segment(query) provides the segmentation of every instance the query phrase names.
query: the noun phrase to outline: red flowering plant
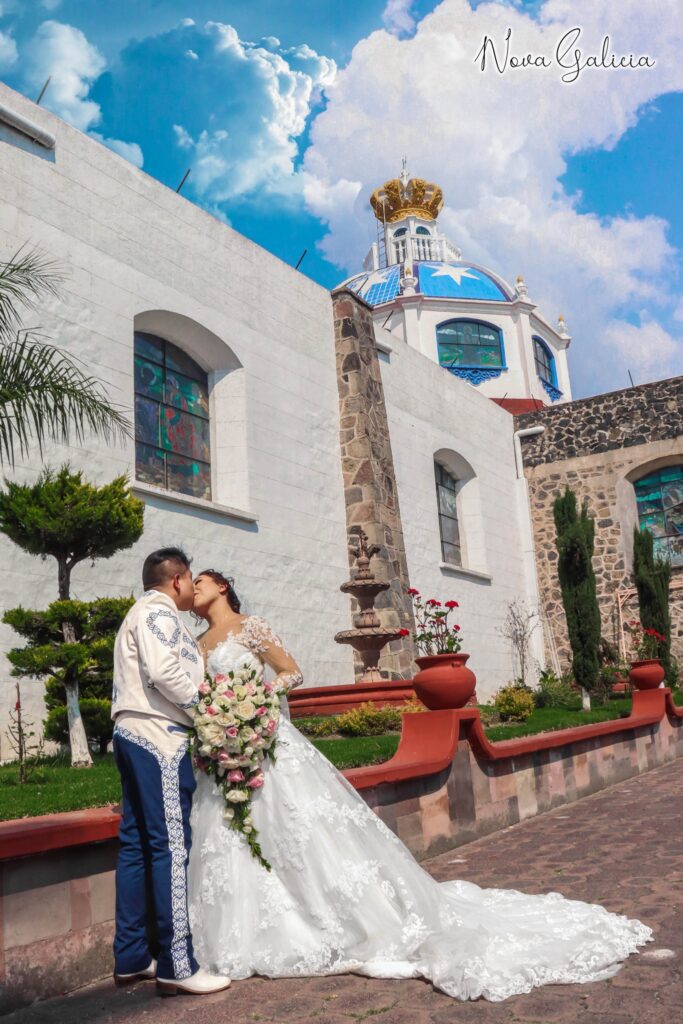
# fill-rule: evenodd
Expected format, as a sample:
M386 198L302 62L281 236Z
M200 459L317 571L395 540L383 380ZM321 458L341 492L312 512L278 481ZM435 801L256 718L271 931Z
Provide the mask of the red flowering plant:
M644 628L638 620L632 620L624 624L624 629L629 633L634 661L658 659L660 651L660 645L666 642L666 636L652 628Z
M459 605L457 601L450 600L443 603L433 598L424 600L417 589L411 588L406 591L412 600L417 628L412 636L419 653L427 656L448 653L458 653L462 648L461 626L449 624L449 617ZM410 635L410 631L405 629L400 631L400 635L405 636Z

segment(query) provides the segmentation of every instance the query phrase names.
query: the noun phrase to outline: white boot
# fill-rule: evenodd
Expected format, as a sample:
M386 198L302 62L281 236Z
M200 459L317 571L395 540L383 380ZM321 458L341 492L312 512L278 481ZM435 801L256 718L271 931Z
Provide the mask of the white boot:
M115 974L114 977L115 984L119 986L125 986L139 980L152 980L156 977L157 961L153 959L148 967L142 971L129 974Z
M229 978L225 976L213 975L200 967L193 975L184 979L165 979L157 977L157 990L158 994L166 996L176 995L180 993L197 995L214 993L228 988L231 982Z

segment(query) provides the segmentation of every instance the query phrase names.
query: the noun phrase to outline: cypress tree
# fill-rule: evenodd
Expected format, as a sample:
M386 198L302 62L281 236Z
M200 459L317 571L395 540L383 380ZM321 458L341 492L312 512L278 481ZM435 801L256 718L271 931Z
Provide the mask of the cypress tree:
M640 619L642 626L647 629L654 629L665 636L666 640L659 644L658 656L665 668L667 682L673 686L677 682L675 670L671 656L671 626L669 606L669 587L671 576L671 566L668 561L654 554L653 536L649 530L641 530L635 526L633 541L633 570L639 605Z
M601 626L593 561L595 524L584 503L579 514L575 493L568 486L563 495L555 499L553 507L558 555L558 573L572 654L572 668L575 681L584 691L584 705L590 706L590 693L596 689L600 670L599 651Z
M120 476L102 487L86 482L80 472L72 472L68 466L64 466L56 473L46 468L34 484L18 484L6 480L6 491L0 491L0 530L25 551L33 555L54 557L57 563L59 602L70 603L71 572L81 561L107 558L133 545L143 533L144 504L131 495L125 476ZM68 717L72 764L81 768L92 764L79 704L79 673L76 669L80 655L77 630L70 614L65 614L61 628L65 649L76 658L73 671L66 672L63 679Z

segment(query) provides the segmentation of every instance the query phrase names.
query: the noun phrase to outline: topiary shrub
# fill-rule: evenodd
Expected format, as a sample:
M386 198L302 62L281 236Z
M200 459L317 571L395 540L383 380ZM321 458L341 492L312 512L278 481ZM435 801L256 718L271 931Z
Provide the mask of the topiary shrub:
M388 707L378 708L373 703L368 701L353 709L337 717L337 730L340 734L348 736L365 736L380 735L388 732L399 731L401 727L401 712L398 708Z
M571 710L578 710L581 705L580 696L573 687L568 676L558 676L551 670L545 670L540 674L538 688L534 694L536 706L540 708L561 708Z
M535 709L534 693L527 686L516 683L512 683L500 689L494 697L494 706L503 722L524 722Z
M112 737L114 724L111 718L111 701L107 699L89 698L80 698L80 709L87 738L90 743L98 745L100 754L105 754ZM67 709L65 705L59 705L50 710L44 723L44 734L46 739L68 745L69 737Z

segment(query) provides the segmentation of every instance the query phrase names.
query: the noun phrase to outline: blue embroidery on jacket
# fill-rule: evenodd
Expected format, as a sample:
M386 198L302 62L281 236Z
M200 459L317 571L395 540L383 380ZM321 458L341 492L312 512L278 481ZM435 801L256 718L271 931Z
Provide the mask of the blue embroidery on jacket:
M146 625L157 639L165 646L170 647L174 647L177 643L180 637L182 629L179 621L176 615L171 610L165 609L158 609L149 613L146 619ZM156 624L156 619L160 617L166 617L171 619L176 626L170 638L166 636L162 628Z

